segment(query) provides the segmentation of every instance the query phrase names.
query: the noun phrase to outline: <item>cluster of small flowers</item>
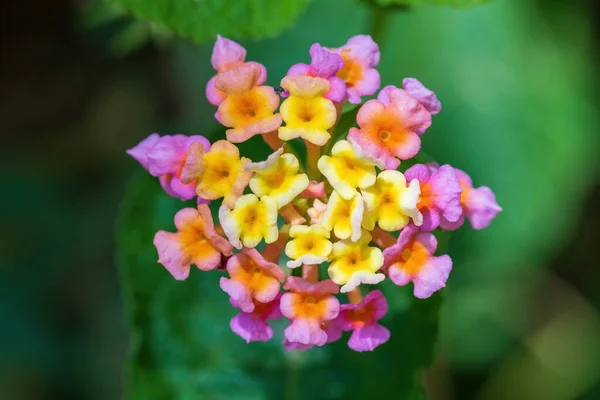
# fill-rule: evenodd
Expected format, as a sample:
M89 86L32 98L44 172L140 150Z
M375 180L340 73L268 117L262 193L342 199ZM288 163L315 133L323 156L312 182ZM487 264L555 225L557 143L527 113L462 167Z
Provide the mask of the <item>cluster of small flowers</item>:
M290 320L283 345L288 349L304 350L340 339L343 331L353 331L348 344L355 351L369 351L388 340L391 333L377 322L387 313L387 301L380 290L372 290L363 299L359 285L380 283L386 276L399 287L413 282L415 297L426 298L445 285L453 263L448 255L435 256L437 244L433 229L456 230L467 217L474 229L483 229L501 211L489 187L474 188L468 175L448 165L416 164L403 173L397 170L401 161L414 157L422 147L420 137L431 124L431 117L442 109L436 95L414 78L403 79L403 88L387 86L360 107L356 119L358 128L351 128L345 138L327 146L345 101L360 105L362 96L374 95L380 86L378 45L369 36L358 35L339 48L325 48L316 43L310 48L311 64L295 64L281 81L281 88L265 87L266 69L261 64L245 61L246 49L232 41L218 36L211 59L216 75L208 82L206 93L209 102L218 107L215 118L227 128L226 139L211 143L202 136L161 136L153 134L127 152L158 179L169 195L186 200L198 198L198 208L184 208L175 215L176 234L159 230L154 239L160 262L176 280L187 279L192 263L201 270L226 269L229 277L221 277L220 286L240 313L231 320L231 329L248 342L271 340L273 331L266 321L284 317ZM242 142L259 134L274 151L265 161L255 162L242 156L234 143ZM287 141L301 137L307 148L306 166L294 155ZM220 225L215 226L207 203L223 198L218 217ZM342 304L334 294L346 292L350 304ZM279 262L283 252L289 259L282 270ZM320 264L330 277L321 280ZM255 248L265 242L260 252Z

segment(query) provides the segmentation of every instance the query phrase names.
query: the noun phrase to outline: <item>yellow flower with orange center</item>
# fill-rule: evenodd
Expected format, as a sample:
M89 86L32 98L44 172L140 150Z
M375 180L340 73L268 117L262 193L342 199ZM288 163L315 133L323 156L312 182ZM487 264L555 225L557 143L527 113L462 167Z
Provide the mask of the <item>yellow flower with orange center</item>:
M321 219L321 224L329 231L333 230L335 236L341 239L346 239L351 238L352 241L357 241L361 235L361 225L363 217L364 203L361 195L355 195L351 200L346 200L339 195L336 191L333 191L327 204L327 207Z
M281 82L281 86L290 92L290 96L281 105L280 112L287 126L279 128L279 138L285 141L300 137L313 144L321 146L327 143L331 136L328 130L334 126L337 116L336 108L332 101L323 96L331 88L328 80L319 77L303 76L286 76Z
M368 230L372 230L377 222L381 229L389 232L399 230L405 227L409 222L409 218L412 218L415 225L420 226L422 223L422 216L417 207L417 203L420 193L419 183L415 178L407 188L405 176L401 172L393 170L387 170L381 172L377 177L376 183L371 187L362 191L365 204L365 216L363 220L363 227Z
M261 73L260 67L254 64L247 63L218 74L215 80L215 88L227 94L226 99L219 105L216 116L223 126L233 128L226 131L228 141L236 143L242 142L257 134L262 134L274 131L282 124L281 114L274 114L279 104L280 99L271 86L256 86Z
M197 142L190 145L185 163L181 175L181 181L186 184L197 180L196 192L202 198L208 200L215 200L224 196L224 204L232 206L236 199L242 194L250 179L252 172L244 170L244 165L252 161L248 158L240 157L238 147L225 140L221 140L214 143L208 152L204 152L204 147Z
M333 249L330 255L331 262L328 271L331 280L337 284L342 285L341 292L345 293L350 291L357 287L362 283L375 284L380 282L385 278L383 274L376 272L382 267L384 259L382 252L379 248L367 246L371 240L371 236L368 232L363 231L362 235L358 241L354 242L348 239L339 241L333 244Z
M264 237L266 243L271 243L277 240L278 236L277 215L277 205L275 201L267 195L259 199L255 194L248 194L240 197L236 200L235 205L232 209L223 204L219 210L219 219L223 229L229 240L235 248L240 249L244 246L251 248L256 247Z
M332 244L329 240L331 233L321 225L317 224L312 226L298 225L290 226L289 235L292 239L286 244L285 253L291 260L286 264L290 268L295 268L301 265L314 265L327 261L329 255L332 249Z
M267 160L263 162L247 164L244 169L255 172L249 183L251 189L258 197L267 195L275 200L279 209L288 204L303 192L309 186L309 180L306 174L298 174L300 165L298 159L292 154L283 154L283 148L280 149L269 156Z
M357 193L357 188L364 189L368 188L376 182L376 171L375 166L383 167L378 160L367 155L355 143L345 140L341 140L334 145L332 149L332 156L322 156L318 162L318 169L327 179L330 184L341 197L347 200L352 199Z

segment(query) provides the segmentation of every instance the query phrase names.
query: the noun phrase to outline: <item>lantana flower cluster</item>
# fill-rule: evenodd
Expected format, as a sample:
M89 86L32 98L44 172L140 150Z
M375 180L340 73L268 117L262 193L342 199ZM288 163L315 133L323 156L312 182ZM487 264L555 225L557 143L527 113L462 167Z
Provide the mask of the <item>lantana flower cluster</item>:
M231 330L248 342L271 340L274 334L268 321L284 318L290 322L284 332L286 350L305 350L341 339L344 331L351 331L348 346L355 351L370 351L389 340L390 332L378 322L388 312L386 297L373 287L387 278L400 287L412 283L415 297L424 299L445 286L453 264L448 255L436 255L437 242L432 230L456 230L467 218L474 229L486 228L501 209L489 187L475 187L467 174L449 165L415 164L401 173L400 162L415 157L421 148L421 139L442 107L435 94L414 78L403 79L401 87L387 86L380 90L379 48L369 35L358 35L339 48L326 48L316 43L310 47L310 64L294 64L276 88L266 85L267 69L257 62L246 61L246 50L235 42L218 36L211 60L216 73L205 88L208 101L216 107L215 119L226 128L226 139L210 143L204 136L164 135L153 134L128 151L162 186L169 195L184 200L197 199L197 207L181 209L174 217L176 232L159 231L154 238L159 261L176 280L187 279L192 265L203 271L218 270L225 273L219 284L239 313L230 321ZM273 152L264 161L242 157L236 144L260 135ZM360 106L354 127L340 134L335 130L345 104L361 104L364 96L378 95ZM306 146L306 159L299 159L290 140ZM219 200L218 221L214 221L208 203Z

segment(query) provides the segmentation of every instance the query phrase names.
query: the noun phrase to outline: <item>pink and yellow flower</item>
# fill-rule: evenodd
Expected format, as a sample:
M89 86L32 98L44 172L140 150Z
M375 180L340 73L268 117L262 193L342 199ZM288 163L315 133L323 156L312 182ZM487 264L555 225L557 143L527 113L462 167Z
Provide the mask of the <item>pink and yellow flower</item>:
M205 199L214 200L223 197L225 205L232 206L237 198L242 194L252 175L252 171L246 171L243 166L251 162L251 160L240 156L238 148L226 140L221 140L214 143L208 153L200 144L192 144L189 149L181 175L181 180L185 183L191 183L196 182L196 194Z
M290 291L282 296L280 305L282 314L293 321L285 330L285 337L289 342L310 345L323 346L327 341L327 335L320 325L337 317L339 310L339 301L333 296L339 289L337 285L330 280L320 281L314 285L298 277L289 276L283 288Z
M399 230L405 227L409 222L410 217L416 225L422 225L422 216L417 207L417 203L420 193L419 183L416 179L412 180L408 186L405 177L401 172L394 170L384 170L378 176L374 185L362 191L365 204L365 214L363 220L363 227L368 230L373 230L376 222L381 229L390 232Z
M285 274L281 268L276 264L265 260L261 254L256 249L243 248L241 253L232 256L227 263L227 270L230 276L230 279L223 277L220 280L220 287L231 296L241 310L247 313L252 312L255 307L254 300L263 303L267 303L271 301L276 297L280 290L280 282L285 281Z
M191 208L185 208L179 211L175 216L176 233L161 231L157 232L154 238L154 244L157 249L159 257L158 262L162 264L176 280L184 280L189 276L191 264L196 265L200 270L207 271L220 266L222 255L230 255L233 247L222 237L215 232L211 214L207 205L199 205L197 209Z
M217 71L217 75L210 79L206 87L206 95L209 102L213 105L218 106L227 97L227 93L220 90L216 87L215 82L216 78L222 73L226 72L235 67L243 65L252 65L258 67L261 72L257 81L257 85L261 85L266 81L267 75L266 69L262 64L255 62L245 62L246 54L245 48L233 41L222 37L218 35L212 52L211 61L213 68Z
M495 195L489 187L485 186L474 188L470 177L464 171L454 168L455 172L462 190L460 203L463 213L454 223L443 215L440 222L440 226L444 229L449 230L454 230L461 226L464 222L464 217L468 218L473 229L479 230L486 228L502 209L498 204L495 198Z
M251 312L244 312L243 310L230 321L230 326L233 332L242 338L248 343L258 341L269 341L273 335L273 329L267 323L268 320L273 320L281 318L280 303L281 294L278 294L274 299L266 303L253 300L254 306ZM230 300L233 306L239 308L239 306L232 298Z
M278 236L277 215L277 205L275 201L267 195L259 199L255 194L248 194L239 197L236 201L232 210L227 205L223 204L219 210L219 218L222 227L227 237L233 246L238 249L242 249L242 244L246 247L253 248L257 246L264 237L265 243L271 243L277 240Z
M428 232L420 232L418 227L411 224L404 229L400 234L396 244L384 250L384 269L392 281L399 286L404 286L412 281L414 285L414 295L418 298L428 298L436 291L444 287L452 268L452 261L448 255L434 256L437 246L437 241L434 235Z
M281 86L290 92L290 96L281 105L280 111L286 126L279 128L279 138L285 141L300 137L309 142L318 146L322 146L327 143L331 136L328 130L334 126L337 116L336 108L332 101L323 96L330 90L330 83L326 79L308 76L286 76L281 82Z
M320 77L328 80L330 84L330 89L324 95L324 97L336 103L343 101L346 96L346 84L343 79L335 75L344 67L344 62L341 56L323 47L319 43L314 43L310 49L311 61L310 65L299 63L292 66L288 71L287 76L307 76Z
M411 96L421 103L429 113L433 115L438 114L441 110L441 104L434 92L424 86L421 82L414 78L405 78L403 81L403 89ZM398 88L393 85L387 85L378 93L378 99L386 105L389 105L389 92ZM416 132L420 135L424 132Z
M342 57L345 66L337 72L337 76L345 81L348 101L354 104L360 104L362 100L360 96L369 96L375 93L380 87L380 76L378 71L372 67L379 65L380 57L379 47L369 35L358 35L349 39L345 45L339 48L330 49Z
M328 230L333 231L336 237L340 239L347 239L351 238L352 241L357 241L361 235L361 226L363 218L364 208L364 202L362 197L359 193L350 200L346 200L339 195L336 191L333 191L328 201L326 209L321 220L321 224Z
M354 140L367 153L382 160L386 169L397 169L400 164L399 160L406 160L412 158L419 152L421 144L418 132L422 132L431 125L431 115L424 106L402 89L394 89L386 93L390 103L386 104L379 99L367 101L360 109L357 115L357 121L359 128L351 128L347 138Z
M181 176L187 153L190 146L195 143L205 151L210 150L210 142L202 136L197 135L193 136L187 136L179 134L171 136L167 135L162 137L154 133L126 152L142 165L153 176L158 177L163 188L170 196L184 200L189 200L196 197L195 182L182 182Z
M335 284L342 285L341 292L344 293L351 291L363 283L368 284L376 284L382 281L386 277L381 273L377 273L383 264L383 255L379 248L367 246L371 240L371 236L368 232L363 231L362 235L358 241L354 242L348 239L339 241L333 244L333 249L330 255L331 264L328 269L329 276Z
M266 161L262 162L246 164L245 169L255 172L249 183L251 190L259 197L267 195L276 201L278 210L288 204L303 192L309 185L309 180L306 174L298 173L300 166L298 159L294 155L287 153L283 154L283 147L269 156Z
M405 171L405 178L410 181L417 179L420 184L420 194L417 203L417 207L423 216L423 222L421 226L421 230L428 231L432 231L440 225L440 218L442 217L449 221L456 222L462 215L462 210L460 202L462 189L459 183L454 169L449 165L438 166L433 164L424 165L422 164L417 164Z
M368 351L372 351L380 345L388 341L390 337L390 331L386 328L378 324L379 320L384 317L388 310L388 304L382 292L378 290L374 290L365 296L359 304L342 304L340 308L340 312L338 316L331 325L335 327L341 334L341 331L353 331L348 343L348 345L351 349L359 352Z
M382 164L375 158L371 157L363 152L355 143L344 140L336 142L332 149L332 156L322 156L318 161L318 169L327 179L336 192L343 198L347 200L351 199L358 193L356 188L365 189L376 183L376 171L375 166L382 167Z
M290 227L289 236L292 240L287 243L285 249L285 253L291 260L286 264L290 268L295 268L304 265L316 265L326 261L332 249L332 244L329 240L331 233L321 225L317 224L312 226L300 225L294 225Z
M220 91L227 93L227 97L220 103L216 115L219 122L223 125L230 128L226 132L227 138L230 142L237 143L245 141L257 134L264 134L277 130L281 125L282 120L281 115L275 112L279 104L280 99L271 86L258 86L258 80L260 76L260 69L255 65L244 65L235 67L217 76L214 84Z

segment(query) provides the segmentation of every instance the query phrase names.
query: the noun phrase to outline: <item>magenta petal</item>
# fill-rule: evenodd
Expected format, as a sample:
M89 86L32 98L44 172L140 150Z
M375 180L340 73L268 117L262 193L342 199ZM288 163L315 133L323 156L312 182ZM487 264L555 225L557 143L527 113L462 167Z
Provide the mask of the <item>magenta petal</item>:
M311 66L317 76L327 78L334 76L337 72L343 68L344 64L342 57L338 54L334 53L323 47L320 44L316 43L310 47L311 62Z
M390 337L390 331L386 328L378 324L369 324L355 330L352 334L348 343L348 345L351 349L359 352L368 351L372 351L380 345L388 341Z
M344 100L346 95L346 84L343 79L336 76L329 77L330 86L330 90L323 96L336 103L338 103Z
M432 231L438 227L440 223L440 213L438 209L434 208L433 209L425 208L421 210L421 212L423 217L423 221L420 227L422 231Z
M230 322L230 326L233 332L244 339L248 343L256 341L267 341L271 339L273 335L273 329L264 320L254 317L252 314L241 312L234 317Z
M221 289L231 296L231 298L243 312L249 313L253 311L255 307L252 296L244 285L237 281L223 277L221 277L220 281L220 285Z
M336 341L340 339L342 335L342 328L340 318L339 316L325 325L324 330L327 335L327 343L331 343Z
M347 88L348 101L353 104L360 104L362 101L361 96L369 96L374 94L379 89L380 85L380 75L378 71L372 68L371 68L364 71L363 78L352 87Z
M439 257L432 257L421 269L417 275L413 280L414 286L414 293L415 297L424 299L429 297L436 291L444 287L452 268L452 260L447 254Z
M496 216L502 209L495 200L495 195L489 187L483 186L478 188L470 189L466 197L465 205L467 209L467 215L473 228L477 230L487 227Z
M144 169L148 170L149 164L147 154L153 146L157 143L160 138L160 135L156 133L153 133L132 148L127 150L126 153L132 157L141 164Z
M187 261L179 242L177 234L164 231L160 231L155 234L153 242L157 250L159 258L158 262L163 265L172 276L177 280L184 280L189 276L191 264Z
M416 164L409 168L408 168L404 174L407 181L408 182L412 181L413 179L417 179L421 184L428 183L430 178L430 169L426 165L422 164Z
M405 78L403 81L403 86L405 91L410 95L416 99L432 114L438 114L441 110L441 104L437 98L434 92L425 87L421 82L414 78Z
M461 215L457 221L455 222L451 222L446 219L442 216L440 218L440 228L444 230L453 231L459 228L463 225L464 221L464 215Z
M172 177L170 181L170 186L171 190L167 192L171 194L174 197L179 198L183 200L188 200L192 199L197 196L195 189L195 184L193 183L187 184L183 184L180 179L176 177Z
M290 342L296 342L307 345L314 345L321 346L325 344L327 340L327 334L320 327L319 322L306 319L297 319L292 322L293 323L284 330L285 336Z
M180 151L177 144L177 139L172 136L163 136L154 145L147 154L149 165L149 171L151 175L158 177L167 174L172 174L179 166L184 155Z
M217 89L215 85L216 75L208 81L205 92L207 99L209 103L215 106L219 106L223 102L227 96L225 93Z
M380 53L379 46L374 41L371 36L367 35L356 35L348 40L345 47L350 47L353 55L359 57L361 61L370 67L377 66L380 60Z
M396 243L389 247L383 250L384 262L382 269L387 269L400 255L403 251L406 246L414 236L419 231L419 227L417 227L411 223L402 229L400 233Z
M211 146L210 141L203 136L199 135L193 135L186 138L184 142L184 149L187 151L191 144L196 142L200 142L204 148L205 152L209 151Z
M302 63L298 63L290 67L290 68L287 73L287 76L301 76L310 75L312 69L309 65Z
M285 339L284 338L283 345L285 349L285 350L289 352L294 350L303 351L309 350L315 346L312 345L308 345L300 343L294 342L290 342L289 340Z
M233 41L222 37L218 34L211 57L211 62L214 69L218 71L224 68L229 64L244 61L246 56L246 51L244 47Z
M388 85L383 88L380 91L376 99L383 103L386 107L389 106L390 101L389 98L389 93L394 90L399 88L393 85Z
M460 203L462 190L457 178L454 168L447 164L440 167L430 179L431 192L434 197L434 204L448 221L453 222L459 219L462 214L462 207Z

